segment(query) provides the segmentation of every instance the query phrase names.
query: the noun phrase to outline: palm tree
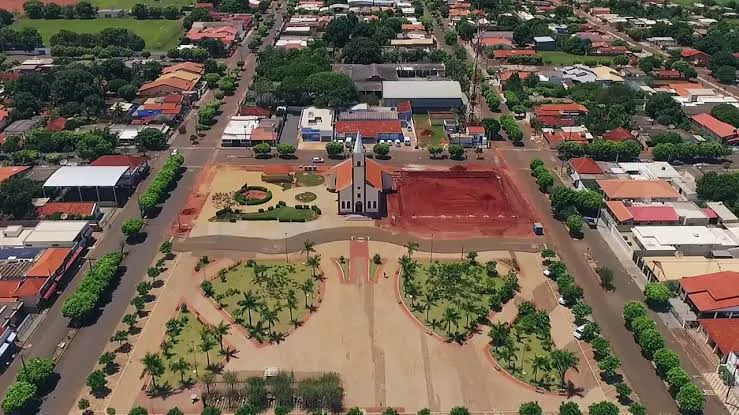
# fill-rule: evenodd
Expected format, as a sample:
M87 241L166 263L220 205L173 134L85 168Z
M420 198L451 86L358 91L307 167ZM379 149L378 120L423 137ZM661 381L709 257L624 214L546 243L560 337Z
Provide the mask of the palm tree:
M437 299L436 297L433 293L429 292L425 292L422 298L423 308L425 310L426 314L426 319L427 323L429 321L429 317L430 309L438 303L436 303Z
M256 309L260 304L259 298L253 293L254 292L250 290L242 294L245 296L242 300L238 301L237 305L239 306L239 313L243 314L246 311L248 314L249 321L249 325L252 326L252 316L251 311Z
M222 321L216 325L211 327L211 333L215 336L219 343L221 352L224 352L223 341L223 337L229 334L230 330L230 325Z
M278 308L271 309L265 305L260 311L260 315L264 322L266 322L270 331L273 329L274 323L279 322L278 312Z
M446 331L449 331L451 324L454 324L458 328L458 321L460 317L459 311L455 308L445 308L442 318L445 324Z
M536 384L537 380L537 374L539 370L545 371L549 370L550 366L550 362L546 355L536 355L532 361L532 365L534 381Z
M141 361L144 366L143 375L147 374L151 375L154 389L159 389L156 381L158 377L164 374L165 368L161 358L158 354L153 354L147 352L144 357Z
M239 382L239 378L237 373L232 371L226 371L222 376L223 382L227 384L228 387L227 396L230 403L233 398L235 398L239 395L235 387L238 382Z
M303 253L307 254L306 255L307 260L310 255L310 253L314 253L315 251L314 246L315 248L315 243L309 240L305 240L304 243L303 247L301 250L301 254Z
M550 354L552 366L556 369L560 377L561 385L563 388L565 385L565 378L566 372L570 369L576 369L580 359L571 351L554 349Z
M297 309L297 299L296 294L294 290L290 289L287 293L286 300L286 305L289 311L290 315L290 321L293 322L294 320L293 315L293 311Z
M209 358L209 351L212 350L216 343L212 336L212 334L209 328L205 327L200 332L201 341L199 345L200 350L206 354L207 367L211 366Z
M173 347L173 343L169 338L165 338L162 342L160 346L161 349L163 354L166 358L170 358L172 356L171 349Z
M191 368L191 364L186 361L182 356L177 360L173 361L170 365L171 370L180 374L181 382L183 384L185 384L184 374Z
M403 246L406 248L409 259L412 257L413 253L418 251L419 245L417 242L409 241Z
M253 270L255 277L255 282L259 283L263 283L265 276L266 278L266 273L269 268L267 265L257 263L253 265Z
M314 254L316 255L311 255L307 257L307 264L311 269L312 274L313 278L316 278L316 269L320 268L321 260L321 255L319 254Z
M309 309L308 302L308 294L312 294L314 289L314 284L313 280L307 279L309 280L304 281L300 288L303 291L305 299L305 307Z
M493 324L489 332L489 336L493 345L496 349L502 345L506 344L510 340L511 330L510 325L505 322L499 322Z

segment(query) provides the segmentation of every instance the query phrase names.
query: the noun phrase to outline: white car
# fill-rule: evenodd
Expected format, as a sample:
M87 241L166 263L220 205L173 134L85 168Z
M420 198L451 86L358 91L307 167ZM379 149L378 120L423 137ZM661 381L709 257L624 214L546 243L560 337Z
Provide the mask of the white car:
M566 300L562 297L564 296L559 296L558 301L558 303L564 306L568 305L567 304Z
M173 149L171 153L172 156L177 155L179 153L178 149Z
M397 138L394 142L394 143L396 147L400 147L401 145L401 141L398 139Z
M313 157L312 160L313 163L323 163L324 161L324 159L319 157Z
M574 331L573 330L573 335L576 339L581 340L586 324L583 324L583 325L576 327Z
M380 140L379 140L378 144L385 144L386 140L382 139Z
M550 277L551 273L548 268L543 270L543 275L548 278Z

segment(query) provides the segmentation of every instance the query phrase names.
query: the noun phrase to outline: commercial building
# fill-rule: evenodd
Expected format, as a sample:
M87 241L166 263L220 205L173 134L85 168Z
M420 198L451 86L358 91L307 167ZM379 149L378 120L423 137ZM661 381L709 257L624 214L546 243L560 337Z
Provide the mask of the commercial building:
M350 77L354 83L359 93L374 95L381 97L383 89L382 81L395 81L408 78L431 79L437 79L444 78L445 74L445 67L443 63L405 63L401 64L336 64L332 65L332 71L344 74Z
M360 138L365 143L375 143L381 140L392 141L404 139L401 121L397 120L370 120L348 121L337 121L335 125L335 138L342 139L350 138L355 139Z
M147 158L143 156L123 155L104 155L91 162L90 165L101 167L105 166L112 167L127 167L126 171L121 178L120 184L126 186L133 186L137 185L139 181L143 179L149 171L149 167Z
M648 201L676 201L680 198L680 194L667 182L663 180L631 180L609 179L596 180L598 185L602 190L606 200L625 200Z
M303 109L301 114L300 125L300 132L303 141L331 141L333 138L333 128L334 115L331 109L318 108L310 106Z
M221 145L225 147L246 147L252 145L252 136L253 130L257 128L261 118L257 116L232 116L221 137Z
M102 205L117 206L131 193L131 184L124 179L124 175L129 171L130 166L63 166L54 172L44 183L44 192L48 189L58 189L61 193L61 199L69 201L96 201Z
M171 130L166 124L128 125L130 124L112 124L109 128L110 132L118 136L118 144L120 147L131 146L135 146L137 143L137 137L141 131L148 128L152 128L166 134Z
M631 229L637 245L634 250L636 255L643 256L685 255L708 256L712 251L725 250L736 247L737 243L729 232L724 229L704 226L637 226Z
M534 37L534 41L535 49L539 51L553 51L557 49L555 39L549 36L542 36L540 37Z
M681 278L679 296L687 303L699 319L734 318L739 318L739 272L729 271L720 272Z
M697 256L689 256L677 257L673 255L661 256L639 257L635 259L637 265L645 275L649 281L659 281L663 282L680 280L685 277L729 271L739 272L739 259L735 258L713 258Z
M450 110L454 109L463 110L467 104L467 97L462 91L459 82L455 81L446 81L417 80L413 81L383 81L382 85L384 106L396 106L402 102L409 101L414 111L419 111Z
M597 188L596 180L603 177L604 172L597 162L590 158L586 157L580 157L568 160L568 171L574 187L579 190L587 188Z

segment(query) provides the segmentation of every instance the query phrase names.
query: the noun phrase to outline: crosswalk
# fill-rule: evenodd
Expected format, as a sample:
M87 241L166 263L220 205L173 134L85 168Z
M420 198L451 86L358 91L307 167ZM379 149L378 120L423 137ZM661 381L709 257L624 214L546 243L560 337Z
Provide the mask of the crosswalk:
M727 390L728 388L721 379L718 373L707 373L703 375L712 389L709 391L705 391L706 394L715 393L720 399L731 415L739 415L739 398L737 398L737 387L731 392L727 399Z

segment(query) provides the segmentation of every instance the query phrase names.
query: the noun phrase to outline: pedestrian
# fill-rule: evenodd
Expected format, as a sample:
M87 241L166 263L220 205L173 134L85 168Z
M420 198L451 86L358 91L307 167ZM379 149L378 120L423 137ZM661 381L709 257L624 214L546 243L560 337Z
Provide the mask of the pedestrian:
M383 272L385 280L386 279L388 278L388 277L386 272Z

